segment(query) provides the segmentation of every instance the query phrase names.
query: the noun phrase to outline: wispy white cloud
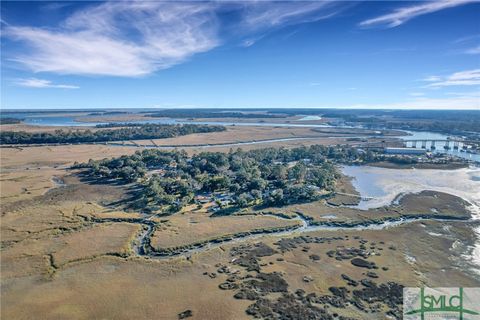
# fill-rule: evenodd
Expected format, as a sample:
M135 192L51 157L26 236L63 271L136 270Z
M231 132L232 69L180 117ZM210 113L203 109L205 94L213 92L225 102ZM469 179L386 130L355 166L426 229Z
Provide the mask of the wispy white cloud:
M0 17L0 25L2 25L9 26L10 24L6 22L3 18Z
M422 2L419 4L412 5L399 8L390 13L360 22L360 26L364 27L368 27L376 25L384 25L390 28L398 26L416 17L446 9L470 3L478 2L478 0L440 0L436 1L430 1Z
M442 80L442 78L438 76L429 76L423 79L422 80L422 81L431 82L437 82Z
M472 110L480 110L480 98L474 94L465 94L457 97L439 98L417 97L405 100L404 102L381 104L362 104L350 106L350 108L357 108L362 109L362 108L385 109L433 109L437 110L444 109L457 109L461 110L465 109Z
M204 2L117 1L92 5L70 15L57 29L22 26L8 26L4 31L5 36L23 43L26 47L24 53L14 56L12 60L19 62L35 72L50 72L66 74L124 76L144 76L156 71L168 68L185 61L196 54L212 50L228 40L228 36L247 39L243 41L243 46L250 46L265 33L274 28L286 25L324 19L336 14L338 5L332 1L310 2L306 3L300 2L271 3L266 1L226 2ZM240 15L233 23L220 18L221 13L235 9ZM230 35L225 35L225 30L229 30ZM225 22L230 24L224 28Z
M301 2L289 1L277 2L273 5L268 1L259 1L255 2L245 1L243 4L244 8L243 13L243 23L245 27L255 30L261 28L266 28L293 23L317 21L323 19L329 18L335 15L339 11L335 10L332 10L335 4L334 1L315 1Z
M62 9L68 7L72 5L72 2L48 2L40 8L45 11L53 11Z
M472 48L467 49L465 52L467 54L480 54L480 45L477 46Z
M448 76L442 77L436 76L432 76L424 79L424 81L432 82L425 87L432 88L436 88L452 86L463 86L480 85L480 69L475 69L471 70L468 70L454 73Z
M17 79L15 82L16 85L24 87L37 88L52 88L71 89L77 89L80 87L79 86L63 84L55 84L48 80L35 78L29 78L27 79Z
M459 38L452 42L455 44L467 43L473 41L475 41L480 38L480 34L473 34Z
M480 98L480 91L474 91L472 92L466 92L468 93L462 92L448 92L444 93L447 95L454 96L463 96L468 95L468 96Z
M473 55L480 54L480 43L479 45L480 34L474 34L466 36L456 39L451 43L457 47L462 47L460 48L455 50L459 53Z
M424 93L420 92L413 92L409 93L409 95L415 97L419 97L424 96Z
M25 65L35 72L50 72L71 74L126 76L142 76L159 69L164 69L181 62L196 53L207 51L219 45L216 37L215 20L211 15L209 6L197 6L190 3L154 2L111 2L92 7L74 14L57 30L26 27L10 27L6 29L6 36L23 41L30 49L28 53L15 57L15 60Z

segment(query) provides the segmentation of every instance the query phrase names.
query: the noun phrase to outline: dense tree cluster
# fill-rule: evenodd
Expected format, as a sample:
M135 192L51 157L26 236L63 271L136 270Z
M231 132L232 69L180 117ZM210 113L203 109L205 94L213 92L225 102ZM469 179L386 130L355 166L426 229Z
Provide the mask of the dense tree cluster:
M102 142L127 140L156 139L167 138L196 133L217 132L227 130L222 126L198 125L174 125L152 124L142 124L144 125L131 126L107 130L98 130L94 131L90 130L57 130L53 132L35 132L13 131L4 131L0 132L0 144L38 144L61 143L79 143Z
M88 175L95 179L121 181L125 183L138 183L141 191L135 204L137 208L156 210L161 209L172 212L177 211L184 206L193 202L195 196L205 195L209 197L221 194L229 199L230 206L245 207L256 204L271 205L282 205L292 203L317 200L322 191L332 191L337 174L333 162L350 163L362 160L365 155L354 148L343 146L326 146L316 145L291 149L279 148L267 148L245 152L240 149L228 153L212 152L203 152L190 157L183 151L165 151L154 149L139 151L130 156L95 161L91 160L85 164L76 164L75 168L85 168Z

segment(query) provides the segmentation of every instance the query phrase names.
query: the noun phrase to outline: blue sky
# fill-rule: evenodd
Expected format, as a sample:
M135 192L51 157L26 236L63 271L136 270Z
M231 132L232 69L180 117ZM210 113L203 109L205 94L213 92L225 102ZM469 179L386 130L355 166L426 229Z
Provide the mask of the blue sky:
M468 0L443 0L439 1L335 1L281 2L258 1L186 2L135 1L91 2L1 1L2 53L1 108L84 108L215 107L230 108L265 107L280 108L303 107L454 109L480 109L480 2Z

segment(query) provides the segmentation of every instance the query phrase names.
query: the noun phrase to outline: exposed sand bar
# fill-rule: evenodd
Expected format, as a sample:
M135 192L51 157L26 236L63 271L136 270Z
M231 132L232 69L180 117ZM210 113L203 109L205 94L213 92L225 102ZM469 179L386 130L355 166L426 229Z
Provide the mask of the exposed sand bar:
M423 190L430 190L448 193L462 198L471 204L470 209L475 219L480 219L480 168L476 167L463 168L454 170L422 169L392 169L364 166L360 167L356 166L346 166L342 168L344 174L353 178L352 182L357 191L364 197L372 197L373 199L366 201L362 199L357 208L362 209L366 209L380 207L392 203L399 194L406 193L417 193Z
M467 201L471 204L470 208L473 219L480 219L480 167L472 167L453 170L419 169L392 169L373 167L346 166L342 168L344 174L353 177L352 182L354 186L361 195L365 197L373 197L373 199L366 201L362 200L356 207L360 209L368 209L387 205L393 202L397 196L403 193L415 193L425 190L430 190L443 192L455 195ZM480 228L473 229L477 236L477 240L471 256L466 258L474 263L478 268L476 271L480 274Z

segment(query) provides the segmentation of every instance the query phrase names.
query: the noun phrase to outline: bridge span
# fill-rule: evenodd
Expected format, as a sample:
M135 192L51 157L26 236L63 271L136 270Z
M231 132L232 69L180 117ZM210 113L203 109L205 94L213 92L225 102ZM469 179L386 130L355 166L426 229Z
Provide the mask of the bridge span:
M454 149L456 150L461 149L466 149L472 145L478 144L478 141L457 139L406 139L402 141L404 147L408 147L415 148L419 147L425 149L435 149L439 147L442 147L447 150Z

